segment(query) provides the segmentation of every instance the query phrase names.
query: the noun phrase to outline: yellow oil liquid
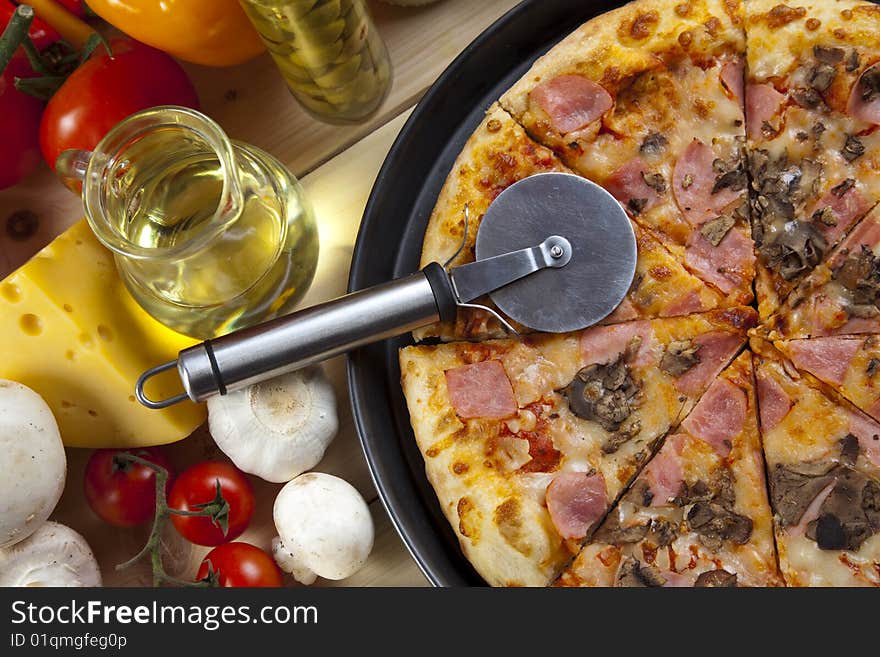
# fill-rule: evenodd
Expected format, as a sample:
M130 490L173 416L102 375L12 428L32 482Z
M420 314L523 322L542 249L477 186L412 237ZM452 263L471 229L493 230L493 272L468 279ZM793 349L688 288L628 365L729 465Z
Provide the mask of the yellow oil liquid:
M363 0L242 0L242 5L263 40L285 79L290 90L306 109L323 120L346 122L363 120L379 107L390 84L391 72L390 62L384 44L367 11Z
M252 147L233 142L236 171L226 172L216 154L197 139L184 139L178 130L159 131L126 147L125 156L110 167L105 213L142 257L116 254L117 264L126 285L140 305L163 324L186 335L201 338L215 337L288 312L307 290L313 276L318 257L318 238L315 222L299 185L276 159ZM234 175L241 189L241 206L233 205L223 183Z

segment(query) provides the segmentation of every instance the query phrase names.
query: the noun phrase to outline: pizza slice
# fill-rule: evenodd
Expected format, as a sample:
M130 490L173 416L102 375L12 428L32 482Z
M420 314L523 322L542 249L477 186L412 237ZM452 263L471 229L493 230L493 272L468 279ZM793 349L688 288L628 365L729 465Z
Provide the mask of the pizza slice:
M782 306L759 330L761 334L771 339L807 338L813 336L853 335L880 333L880 207L873 210L856 226L828 259L820 265L790 294Z
M531 175L551 171L570 172L551 151L531 140L520 126L496 103L488 112L485 118L466 144L450 172L430 219L424 239L421 260L422 268L431 262L444 262L457 252L464 236L465 205L469 219L466 244L450 265L457 266L474 260L474 244L482 217L491 203L502 191L515 182ZM625 299L605 323L613 323L627 320L681 315L735 305L732 299L727 299L687 271L646 229L634 224L637 241L638 257L634 281ZM488 312L472 308L459 309L456 322L440 324L415 331L415 339L439 337L445 340L503 338L508 334L503 325ZM494 309L489 298L480 302ZM517 330L528 330L517 324Z
M787 584L793 586L880 586L880 425L842 400L833 400L823 392L821 383L808 374L801 374L769 348L755 339L758 400L760 423L767 466L780 566Z
M880 421L880 339L875 335L865 336L837 336L774 342L774 346L800 370L807 372L822 381L876 420Z
M751 354L743 353L715 380L675 433L669 437L556 583L557 586L768 586L780 584L773 542L773 527L765 480L763 459L757 421Z
M742 9L738 0L695 0L674 5L658 0L639 0L587 22L534 64L530 71L501 98L500 102L538 142L550 146L571 169L610 190L638 223L650 229L686 268L736 303L748 304L753 298L754 255L746 195L747 181L744 156L743 65L745 46Z
M880 199L880 131L880 70L876 65L880 55L880 16L875 5L841 0L837 2L795 2L790 7L775 0L752 0L746 4L748 43L746 106L752 200L753 233L758 255L756 290L760 317L769 318L797 285Z
M400 351L402 383L417 443L425 459L426 473L467 558L490 585L546 585L554 579L591 529L651 455L658 440L679 423L718 374L744 344L746 332L757 318L751 308L736 308L683 317L630 322L559 335L536 334L515 339L408 347Z

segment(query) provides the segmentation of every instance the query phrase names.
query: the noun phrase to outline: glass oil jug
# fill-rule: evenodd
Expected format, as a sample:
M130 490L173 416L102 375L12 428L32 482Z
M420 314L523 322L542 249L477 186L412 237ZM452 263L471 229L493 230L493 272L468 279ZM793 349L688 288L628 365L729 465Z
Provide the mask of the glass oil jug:
M335 123L351 123L365 120L379 107L390 86L391 66L387 50L363 0L240 0L243 8L266 45L293 95L308 112L320 120Z
M165 105L131 115L112 129L92 152L68 151L61 154L55 169L72 188L81 182L86 218L98 239L114 253L118 270L132 296L153 318L181 333L206 340L286 313L304 295L315 273L318 254L318 236L314 217L299 184L279 161L258 148L230 140L215 122L195 110Z

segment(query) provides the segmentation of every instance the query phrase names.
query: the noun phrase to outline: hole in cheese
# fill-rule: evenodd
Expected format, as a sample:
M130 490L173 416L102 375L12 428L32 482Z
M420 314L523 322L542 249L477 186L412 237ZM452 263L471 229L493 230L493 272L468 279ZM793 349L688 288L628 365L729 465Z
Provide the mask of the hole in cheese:
M94 347L94 341L92 337L85 333L81 333L78 339L80 343L84 346L90 349Z
M113 334L112 330L108 327L102 324L97 326L97 332L99 337L105 341L109 342L113 340Z
M20 317L19 322L21 330L27 335L33 336L37 336L41 334L43 330L42 320L37 315L30 313L26 313Z
M66 358L71 361L75 361L77 357L76 358L76 353L72 350L67 350L65 354Z
M20 301L22 297L21 289L13 283L8 282L3 284L0 289L0 293L2 293L3 298L12 303L15 303Z
M64 311L68 313L72 313L73 311L73 307L69 304L64 304L63 307Z
M89 415L93 417L97 417L98 413L94 410L93 409L89 409L88 412Z

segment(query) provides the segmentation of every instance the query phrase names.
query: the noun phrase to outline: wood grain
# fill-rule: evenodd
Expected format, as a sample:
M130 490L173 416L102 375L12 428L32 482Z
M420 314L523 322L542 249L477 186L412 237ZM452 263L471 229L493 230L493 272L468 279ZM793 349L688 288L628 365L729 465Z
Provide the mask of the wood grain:
M488 25L516 4L516 0L446 0L424 8L407 8L371 3L378 26L390 50L396 75L389 96L375 116L363 125L342 127L318 123L305 114L291 98L268 55L229 70L186 65L199 93L204 111L218 121L231 137L257 145L275 155L299 176L318 217L321 251L315 280L303 302L304 307L344 294L353 247L363 210L379 168L417 99L459 52ZM339 582L319 581L318 586L424 586L428 584L405 549L378 500L352 422L343 357L323 364L337 394L341 429L317 470L334 474L354 484L369 503L376 527L375 547L366 566L351 578ZM82 495L82 475L90 450L68 449L68 479L65 492L53 518L80 530L92 546L101 565L106 585L149 585L150 575L145 563L118 573L113 567L138 552L147 530L118 530L104 524L90 511ZM34 211L41 221L38 233L25 242L13 242L0 229L0 276L8 274L81 216L81 202L45 167L24 183L0 193L0 226L16 210ZM252 478L258 501L254 521L241 539L267 549L274 534L271 505L280 486ZM205 429L169 448L173 462L181 469L200 460L223 458ZM207 549L190 546L169 529L166 534L172 572L181 577L192 577Z

